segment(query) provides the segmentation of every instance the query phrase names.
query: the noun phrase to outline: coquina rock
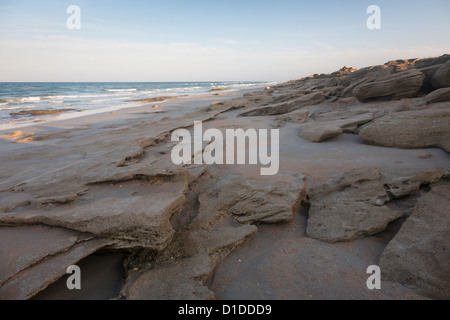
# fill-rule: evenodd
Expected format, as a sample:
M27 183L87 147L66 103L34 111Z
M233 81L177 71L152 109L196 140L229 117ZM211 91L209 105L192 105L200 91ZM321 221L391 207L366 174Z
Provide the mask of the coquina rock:
M450 87L446 88L442 88L434 91L425 97L425 102L428 104L440 102L445 102L450 101Z
M441 108L431 108L426 110L410 111L394 113L387 115L372 122L364 126L360 129L359 136L364 143L390 147L407 148L416 148L439 147L450 153L450 110L445 106Z
M340 176L310 190L309 195L310 206L308 223L306 232L309 237L328 242L349 241L377 233L386 229L389 223L405 215L405 211L390 209L386 204L392 200L417 192L422 184L436 183L443 177L443 169L428 169L412 168L400 170L386 169L380 170L373 168L367 169L355 169L345 173Z
M362 84L356 87L353 91L353 95L360 101L364 102L376 98L389 98L395 100L406 98L411 98L416 96L422 87L425 76L423 73L415 69L404 71L382 78L377 79L372 82Z
M441 88L450 87L450 61L446 62L441 68L437 70L431 81L433 88L437 89Z
M424 295L438 299L450 299L450 293L450 216L450 185L434 186L428 194L419 199L413 213L403 224L400 230L383 252L380 261L383 280L394 280Z
M316 92L304 95L299 98L290 101L272 105L270 105L242 113L238 116L263 116L278 115L288 113L306 106L318 104L326 100L325 94L321 92Z

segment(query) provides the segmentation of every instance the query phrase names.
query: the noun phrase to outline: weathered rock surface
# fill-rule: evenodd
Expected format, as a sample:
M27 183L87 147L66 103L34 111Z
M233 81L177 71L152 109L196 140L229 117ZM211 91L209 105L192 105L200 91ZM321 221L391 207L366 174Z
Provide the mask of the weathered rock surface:
M432 86L436 89L450 87L450 61L446 62L442 67L437 70L433 77L431 81Z
M230 252L253 236L258 229L252 225L244 225L236 227L219 227L208 230L198 230L187 233L182 233L163 254L157 257L156 266L149 271L137 272L129 276L128 283L122 291L121 295L132 300L183 300L214 299L214 293L209 290L205 284L215 265L219 261Z
M401 217L403 213L394 211L385 206L385 203L389 201L389 197L380 181L381 175L379 170L373 169L367 170L356 170L348 172L341 177L331 181L321 186L312 189L309 194L311 206L309 212L307 231L307 236L320 240L329 242L344 241L352 240L376 233L385 229L388 223Z
M324 119L331 119L333 120L322 120L311 122L300 127L299 132L300 137L313 142L320 142L325 140L339 135L345 132L349 133L354 131L361 125L372 121L374 117L372 113L365 113L349 118L343 117L343 119L338 118L333 119L333 116L328 117Z
M325 101L326 97L322 92L316 92L307 94L291 101L263 107L242 113L238 116L261 116L278 115L288 113L306 106L315 105Z
M450 235L450 185L440 185L434 187L429 193L420 199L413 213L404 223L398 233L385 249L380 260L380 265L384 279L394 280L427 296L438 299L450 299L450 245L449 241Z
M299 136L303 138L312 142L320 142L342 134L343 132L342 128L333 122L327 122L321 121L323 122L316 122L300 127L299 132Z
M271 223L270 227L297 223L294 219L309 187L310 217L306 228L306 212L302 212L302 232L330 244L303 237L297 258L312 260L311 275L318 266L326 276L337 262L343 271L347 266L334 251L335 242L355 239L383 231L391 221L409 216L424 190L419 188L449 177L448 168L443 168L446 154L440 150L395 150L361 145L357 136L345 135L321 145L305 142L296 133L312 141L320 141L344 133L359 133L362 140L368 143L407 148L440 146L448 151L449 142L448 104L438 103L447 96L446 88L434 91L433 81L439 86L446 81L445 64L450 58L445 56L439 58L399 60L358 70L346 67L332 74L316 75L274 86L260 92L247 93L235 99L208 97L208 103L199 108L197 100L185 105L172 100L158 108L164 115L156 114L152 106L133 109L127 117L97 120L85 119L75 125L70 121L52 126L35 126L12 132L1 132L0 179L0 297L28 299L66 273L66 267L101 249L125 250L128 255L125 265L127 280L121 297L132 299L210 299L216 296L208 287L217 263L252 238L257 229L253 224ZM191 129L193 121L204 121L207 128L262 128L286 126L280 131L280 173L272 177L260 177L256 166L175 166L169 157L174 143L170 141L171 133L178 128ZM377 246L370 259L378 257L387 240L380 242L373 237L361 240L357 247L344 243L339 245L349 260L359 261L363 269L348 271L348 277L359 284L350 274L361 271L363 280L368 261L364 258L352 260L352 247L361 251L373 245ZM299 240L292 236L284 247L272 248L291 257L292 242ZM334 293L325 297L342 297L342 282L336 282ZM310 255L318 249L323 253L320 257ZM323 289L304 291L319 295ZM241 116L268 116L255 118L235 118ZM412 97L402 102L389 100ZM345 173L354 166L362 169ZM339 178L322 183L335 175ZM352 95L357 92L362 103ZM254 273L254 265L247 272Z
M403 216L405 212L391 209L386 205L392 198L404 196L418 191L422 184L429 184L440 180L443 174L443 170L406 169L399 172L392 170L384 170L382 175L379 169L356 169L345 173L341 176L312 189L309 194L310 207L307 231L307 236L320 240L330 242L353 240L383 231L389 223Z
M425 78L424 74L417 70L413 69L395 74L387 77L378 79L374 82L364 83L356 87L353 91L353 95L359 100L363 102L376 98L385 98L387 97L396 100L406 98L411 98L416 96L422 87L424 78Z
M24 211L18 215L18 211L1 215L0 219L3 223L14 224L43 224L62 227L83 232L91 233L100 237L113 239L122 242L122 246L130 246L139 245L159 250L163 249L173 237L173 230L170 224L170 217L182 208L185 199L184 194L188 186L188 180L181 175L161 174L153 176L144 176L131 180L106 181L97 183L89 187L89 192L78 197L76 204L70 202L64 205L43 207ZM109 192L105 195L105 186Z
M304 198L305 192L304 176L296 174L280 174L269 180L259 180L251 179L240 176L229 176L221 179L215 183L213 187L201 193L199 197L200 208L196 223L202 225L208 222L209 218L205 219L202 217L209 217L212 211L218 216L227 213L233 215L235 219L241 223L251 223L255 222L274 223L291 221Z
M450 153L450 113L449 109L445 107L424 110L394 113L378 119L364 126L360 129L359 136L364 143L391 147L406 148L416 148L439 147Z
M284 124L288 122L299 123L304 123L308 121L309 110L298 110L279 116L275 118L276 124L277 127L281 127Z
M425 97L425 102L428 104L436 103L441 102L446 102L450 101L450 87L448 88L444 88L436 90L431 93Z
M41 226L21 226L17 227L0 227L0 254L2 267L0 271L0 299L6 299L21 300L30 298L57 280L65 273L68 266L76 264L80 260L103 247L113 244L112 240L94 239L92 235L78 233L64 229Z

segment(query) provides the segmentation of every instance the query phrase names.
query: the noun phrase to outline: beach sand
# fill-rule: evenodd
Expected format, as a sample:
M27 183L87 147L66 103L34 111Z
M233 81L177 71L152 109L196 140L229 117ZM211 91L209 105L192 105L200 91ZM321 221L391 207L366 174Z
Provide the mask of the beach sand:
M441 294L420 285L383 277L382 290L370 291L366 285L368 266L379 264L381 256L411 214L416 214L417 205L435 186L448 185L450 157L438 141L431 147L399 148L363 143L359 130L384 116L448 109L448 101L425 106L423 94L397 100L361 102L354 97L342 96L342 85L329 89L322 82L353 74L353 70L344 74L287 83L253 92L216 95L188 96L170 100L72 118L57 118L29 124L12 124L0 130L0 256L0 299L72 298L63 285L66 266L79 263L89 269L102 268L109 270L101 281L94 281L75 298L167 299L426 299ZM169 157L175 143L170 141L171 132L184 127L193 133L193 121L203 121L203 129L280 129L280 171L276 176L260 176L260 165L174 165ZM317 207L334 212L331 200L343 205L342 220L346 230L331 217L321 215ZM354 218L355 204L361 204L361 217ZM377 211L376 218L363 216ZM432 136L441 139L437 130Z

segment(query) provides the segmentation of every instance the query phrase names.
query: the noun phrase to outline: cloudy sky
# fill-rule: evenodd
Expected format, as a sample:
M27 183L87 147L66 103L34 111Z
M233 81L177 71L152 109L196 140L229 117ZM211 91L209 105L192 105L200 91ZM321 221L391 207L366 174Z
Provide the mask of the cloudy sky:
M264 0L153 1L143 0L114 1L108 0L0 0L0 81L207 81L244 80L279 81L294 79L316 73L329 73L346 65L356 67L380 64L392 59L435 56L450 52L450 0L409 1L399 0L310 1ZM381 30L370 30L366 27L367 7L374 4L381 8ZM81 30L68 30L66 22L70 15L66 12L69 5L78 5L81 10Z

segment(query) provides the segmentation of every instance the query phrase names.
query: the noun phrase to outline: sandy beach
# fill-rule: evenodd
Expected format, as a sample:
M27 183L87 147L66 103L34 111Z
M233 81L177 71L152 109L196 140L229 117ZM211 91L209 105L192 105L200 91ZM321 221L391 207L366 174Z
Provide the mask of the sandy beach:
M187 96L163 101L141 102L139 106L74 117L49 119L39 122L0 126L0 299L11 299L374 299L450 299L449 265L450 143L449 54L437 58L400 60L358 70L347 67L330 74L316 75L253 91ZM170 153L177 143L170 138L176 129L186 129L193 134L194 121L202 121L204 129L279 130L279 172L275 175L260 175L261 164L194 164L174 165ZM89 272L88 285L78 292L66 292L67 266L77 264ZM383 271L381 290L369 290L366 285L367 267L378 264ZM250 151L237 146L236 153Z

